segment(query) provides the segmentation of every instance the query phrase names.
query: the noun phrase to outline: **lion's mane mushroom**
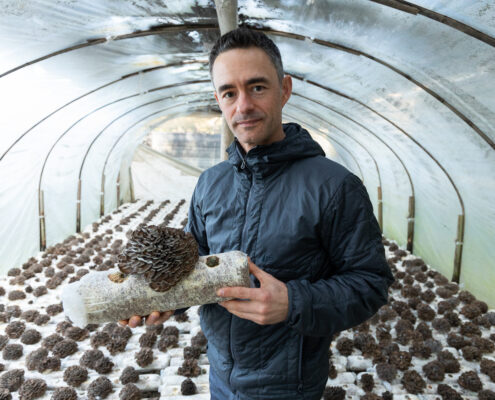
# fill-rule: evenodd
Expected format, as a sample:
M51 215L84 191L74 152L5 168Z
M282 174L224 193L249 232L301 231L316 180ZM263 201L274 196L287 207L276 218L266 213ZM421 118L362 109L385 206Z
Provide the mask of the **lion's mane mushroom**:
M80 365L87 368L94 369L95 369L97 361L102 358L104 357L104 355L102 351L94 349L95 350L86 350L81 357L79 361Z
M439 384L437 388L437 393L441 396L443 400L462 400L462 396L454 389L448 385L444 384Z
M437 354L437 359L443 364L446 373L456 373L460 371L460 364L459 362L452 353L447 350L443 350Z
M63 340L63 337L56 333L54 333L44 338L42 342L42 346L48 348L46 349L52 350L55 345Z
M415 394L422 393L426 386L425 382L419 374L419 373L414 370L407 370L404 374L401 382L406 390L410 393Z
M78 347L76 342L70 339L65 339L63 340L58 342L52 349L53 354L59 358L63 358L75 353L77 351Z
M139 366L143 368L152 363L153 361L153 353L152 349L147 347L142 347L141 350L136 353L135 354L135 358L136 362Z
M382 380L389 381L387 382L392 382L395 378L397 374L397 369L394 365L387 363L380 363L376 365L376 370L378 377Z
M468 371L461 374L458 379L458 383L464 388L473 391L477 392L481 390L483 386L481 381L475 371Z
M46 382L42 379L35 378L31 378L26 380L21 386L19 391L20 399L25 400L29 400L37 398L42 396L46 393L47 386Z
M106 377L99 377L90 383L87 391L89 399L97 399L95 398L101 399L105 398L113 391L113 386L110 380Z
M118 267L123 274L138 274L143 276L153 290L163 292L168 290L175 285L193 269L199 257L198 246L193 236L180 229L171 228L161 225L151 225L140 227L132 232L128 242L122 252L118 257Z
M323 394L323 399L326 400L345 400L346 390L339 386L329 386L331 387L326 387Z
M25 371L22 369L13 369L6 372L0 377L0 387L7 388L10 392L14 392L18 390L24 381L24 375Z
M181 382L181 394L185 396L197 394L197 389L195 383L189 378L188 378Z
M201 370L196 359L185 359L180 367L178 368L177 373L180 375L187 377L196 377L200 375L201 374Z
M77 393L73 388L69 387L59 387L61 388L56 388L53 393L51 399L54 400L77 400Z
M68 367L64 372L63 379L65 382L71 386L77 387L78 386L88 379L88 372L86 368L77 365L73 365Z
M119 378L122 384L125 385L129 383L134 383L138 382L139 378L139 373L131 366L127 366L129 367L124 368Z
M15 339L20 338L24 331L26 326L24 322L20 321L14 321L7 325L5 329L6 334L11 338Z
M41 333L34 329L27 329L22 335L20 339L20 341L24 344L34 344L38 343L41 339Z
M122 400L138 400L142 398L141 392L137 386L132 383L128 383L123 387L119 393L119 399Z
M20 344L7 344L4 348L2 352L3 359L6 360L16 360L23 356L23 346Z
M48 350L42 347L35 350L27 355L25 363L28 370L39 370L48 356Z

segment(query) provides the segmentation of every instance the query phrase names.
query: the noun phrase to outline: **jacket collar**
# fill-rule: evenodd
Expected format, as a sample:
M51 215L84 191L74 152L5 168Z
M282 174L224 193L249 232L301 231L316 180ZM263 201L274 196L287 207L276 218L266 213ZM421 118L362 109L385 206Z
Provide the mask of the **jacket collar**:
M296 123L283 124L285 136L283 140L267 145L258 145L246 153L236 138L227 150L229 157L228 162L232 164L239 172L246 168L253 173L263 177L271 174L280 168L288 162L304 158L320 155L325 156L325 153L319 144L313 140L308 132Z

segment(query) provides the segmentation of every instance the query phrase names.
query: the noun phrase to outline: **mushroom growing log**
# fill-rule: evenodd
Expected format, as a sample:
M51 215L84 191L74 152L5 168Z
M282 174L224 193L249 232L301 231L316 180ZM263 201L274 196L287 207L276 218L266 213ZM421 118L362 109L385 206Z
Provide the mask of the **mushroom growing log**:
M164 292L154 291L142 275L125 275L117 269L105 271L94 271L83 276L80 280L67 285L63 289L61 297L65 313L76 326L84 327L88 324L97 324L127 319L133 315L147 315L156 310L160 311L173 310L192 306L218 302L227 300L216 295L216 290L222 287L233 286L240 286L249 287L250 283L247 256L238 250L214 255L200 257L191 272L174 286Z

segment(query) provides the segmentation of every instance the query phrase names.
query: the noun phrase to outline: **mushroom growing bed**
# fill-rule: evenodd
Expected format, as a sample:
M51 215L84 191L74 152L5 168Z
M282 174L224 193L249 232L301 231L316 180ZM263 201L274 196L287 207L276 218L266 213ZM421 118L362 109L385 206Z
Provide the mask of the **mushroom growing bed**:
M126 231L135 229L142 223L181 228L187 221L187 203L183 200L179 202L138 201L126 204L93 224L80 234L74 235L31 258L21 266L10 269L6 276L0 277L0 399L38 398L51 399L118 399L160 398L171 399L209 399L208 373L209 365L205 352L206 342L199 325L198 307L194 307L158 326L122 327L117 322L78 328L66 320L59 296L63 286L78 279L92 270L117 270L117 258L127 241ZM422 260L399 248L394 242L384 239L387 256L396 280L389 292L389 303L367 322L336 335L329 351L331 369L323 399L477 399L495 399L495 312L489 311L487 305L424 264Z

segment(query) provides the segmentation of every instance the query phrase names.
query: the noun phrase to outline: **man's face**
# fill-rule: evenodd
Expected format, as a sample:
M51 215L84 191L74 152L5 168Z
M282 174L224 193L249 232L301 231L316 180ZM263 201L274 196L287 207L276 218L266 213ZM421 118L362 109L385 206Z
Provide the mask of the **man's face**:
M292 86L291 77L285 76L281 85L278 79L275 67L266 53L258 48L252 47L245 49L234 49L221 53L215 60L212 71L213 82L215 89L215 96L228 125L246 152L258 145L265 145L281 140L285 137L282 127L282 108L290 97Z

